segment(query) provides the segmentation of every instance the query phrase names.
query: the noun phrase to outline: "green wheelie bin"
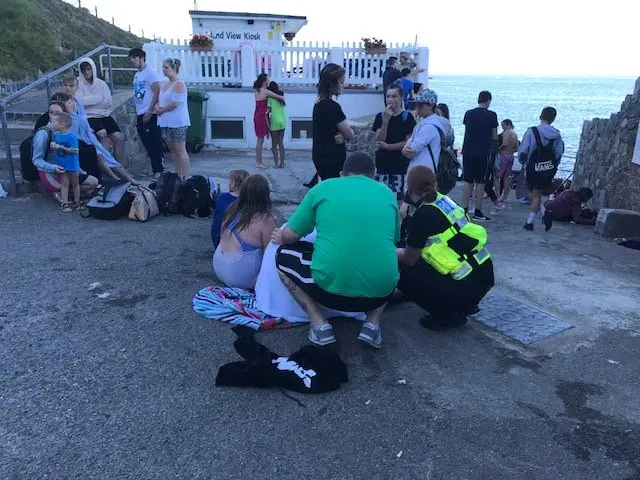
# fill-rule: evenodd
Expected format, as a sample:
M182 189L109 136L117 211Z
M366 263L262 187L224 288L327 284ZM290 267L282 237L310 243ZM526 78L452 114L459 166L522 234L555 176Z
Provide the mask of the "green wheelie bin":
M192 153L197 153L201 151L205 144L206 130L207 104L209 97L203 89L188 88L188 105L190 120L191 124L187 131L186 148Z

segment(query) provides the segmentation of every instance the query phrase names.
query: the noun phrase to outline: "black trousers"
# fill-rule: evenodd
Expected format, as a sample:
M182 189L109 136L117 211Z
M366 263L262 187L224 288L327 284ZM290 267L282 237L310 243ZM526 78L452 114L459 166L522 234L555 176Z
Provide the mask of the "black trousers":
M152 115L150 119L146 124L143 120L143 115L137 115L137 132L150 159L153 173L159 173L163 172L163 152L161 132L160 128L157 124L157 115Z
M461 314L465 316L471 313L478 304L491 289L494 285L493 265L491 259L474 268L473 272L462 280L455 280L450 276L441 274L421 259L415 266L400 265L400 279L398 288L407 298L429 313L435 322L445 325L451 320L459 318Z
M498 198L497 194L494 188L494 177L493 164L490 164L486 174L485 181L485 186L484 188L485 192L492 202L496 202Z
M97 159L97 154L96 150L94 146L83 142L84 141L79 141L79 159L80 167L90 175L96 177L100 182L102 174L98 166Z

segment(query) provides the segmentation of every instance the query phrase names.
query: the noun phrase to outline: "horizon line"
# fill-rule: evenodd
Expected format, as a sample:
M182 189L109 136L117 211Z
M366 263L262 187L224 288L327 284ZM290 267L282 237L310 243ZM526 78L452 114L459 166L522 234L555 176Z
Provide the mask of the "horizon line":
M427 71L429 79L439 76L452 76L467 77L471 76L484 77L499 77L522 78L603 78L627 80L628 79L634 80L640 78L640 75L620 74L612 74L608 75L598 74L572 73L544 74L522 73L477 73L471 72L467 73L443 72L436 72Z

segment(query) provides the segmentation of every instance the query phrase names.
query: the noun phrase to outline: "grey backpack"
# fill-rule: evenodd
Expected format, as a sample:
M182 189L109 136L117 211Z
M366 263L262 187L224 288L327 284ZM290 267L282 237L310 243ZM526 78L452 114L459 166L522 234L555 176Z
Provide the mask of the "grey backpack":
M87 203L84 211L81 215L86 218L90 216L98 219L111 220L116 220L128 215L133 200L133 196L128 191L131 184L127 181L106 182L93 196Z

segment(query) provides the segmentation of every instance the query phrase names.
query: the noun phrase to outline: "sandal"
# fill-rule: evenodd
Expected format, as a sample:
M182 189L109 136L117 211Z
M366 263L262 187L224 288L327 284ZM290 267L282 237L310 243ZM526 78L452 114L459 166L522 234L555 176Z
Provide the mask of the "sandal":
M66 202L61 202L60 205L62 212L66 213L70 213L73 212L73 209L70 203Z

